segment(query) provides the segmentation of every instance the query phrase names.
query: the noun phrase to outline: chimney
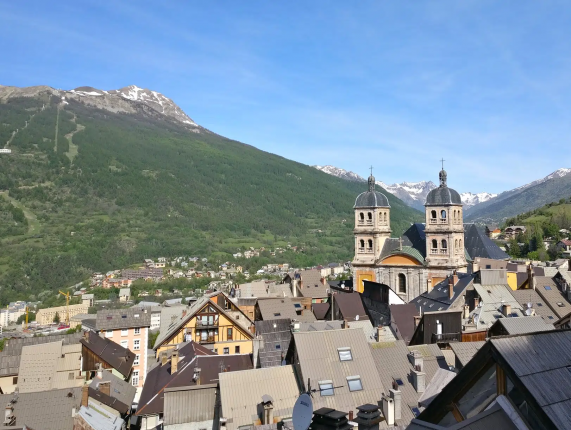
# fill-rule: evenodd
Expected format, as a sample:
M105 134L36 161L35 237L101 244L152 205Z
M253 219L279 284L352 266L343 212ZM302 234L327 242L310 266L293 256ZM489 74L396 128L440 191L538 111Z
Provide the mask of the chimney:
M379 422L382 420L378 405L368 404L357 407L357 417L353 421L358 424L358 430L379 430Z
M475 297L474 300L474 308L477 308L479 305L479 297Z
M421 318L421 316L419 315L417 315L413 317L414 319L414 327L415 331L418 326L420 322Z
M449 298L452 299L454 295L454 281L453 276L450 276L448 279L448 286L449 294Z
M470 310L469 305L465 304L463 308L463 318L465 319L469 318Z
M160 353L161 361L161 365L166 365L166 364L168 361L167 355L166 351L164 351Z
M110 382L108 381L104 381L106 382L100 382L98 385L98 390L103 394L107 394L105 395L110 396Z
M511 305L507 304L503 304L502 307L502 313L506 318L511 316Z
M386 423L389 426L394 426L395 421L394 410L394 403L393 399L387 396L383 396L382 401L382 408Z
M390 397L393 399L394 409L394 419L396 420L400 420L401 418L401 412L402 394L400 390L390 389L389 392Z
M416 350L412 350L414 351L409 352L408 357L411 364L414 368L420 370L418 371L422 371L424 370L423 365L423 358L422 354L418 351Z
M344 430L349 429L352 427L348 424L347 413L324 407L317 410L313 412L313 417L309 428L315 429L326 430Z
M430 279L427 279L427 292L430 292L431 291L433 287L433 283L432 278L428 278Z
M413 370L412 373L413 385L415 389L418 393L423 393L425 390L425 381L426 377L425 373L421 371Z
M322 277L320 280L322 284L323 285L325 286L326 285L326 281L325 277Z
M348 415L348 419L349 421L353 421L354 417L354 413L353 410L350 410Z
M171 359L171 375L177 372L178 366L179 352L176 350L172 352Z
M273 400L270 396L266 395L264 395L262 399L264 400L262 401L263 407L263 415L262 424L264 425L273 424Z
M455 286L458 282L458 277L457 272L455 269L453 272L453 283Z
M88 385L84 385L82 388L81 406L89 407L88 406L88 401L89 395L88 393L89 387Z

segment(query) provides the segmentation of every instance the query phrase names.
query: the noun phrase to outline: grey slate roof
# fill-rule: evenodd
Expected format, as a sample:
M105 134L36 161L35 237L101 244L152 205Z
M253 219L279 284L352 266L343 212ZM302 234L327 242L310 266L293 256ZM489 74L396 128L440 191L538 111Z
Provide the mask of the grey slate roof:
M510 335L530 333L553 330L556 328L552 324L545 321L539 316L534 317L530 316L524 316L526 317L504 318L499 318L492 326L498 325L503 327Z
M456 356L457 359L462 366L465 366L485 343L485 341L478 341L474 342L456 342L450 343L450 346Z
M130 382L122 380L109 371L106 370L102 371L102 377L96 376L92 381L89 387L89 396L105 404L122 413L127 413L130 409L136 393L136 387L132 386ZM110 396L105 395L99 391L99 384L102 382L110 382Z
M363 319L365 320L353 321L347 323L348 328L360 328L363 332L368 343L372 343L377 341L376 336L377 338L377 331L375 327L374 328L369 319Z
M300 323L299 333L300 332L324 331L329 330L338 330L343 328L343 322L334 320L335 321L329 321L325 320L323 321L317 321L309 323L303 323L305 322Z
M279 319L267 321L255 321L256 335L261 337L264 341L263 346L259 351L259 363L262 368L277 366L281 366L282 361L289 348L292 339L291 328L291 319Z
M464 224L464 245L467 252L472 260L477 257L480 257L498 260L510 259L509 255L503 251L489 238L487 236L483 230L479 228L474 224Z
M412 256L417 259L423 264L426 256L426 247L425 226L420 223L415 223L404 232L402 238L402 243L403 247L402 252ZM388 238L385 242L379 258L381 260L391 255L401 252L400 247L400 242L398 238Z
M419 393L415 390L409 377L413 368L411 363L408 358L409 351L418 351L423 357L423 370L426 374L426 386L432 380L438 369L447 369L448 367L444 358L440 350L437 345L419 345L411 347L407 347L404 341L400 340L395 342L376 343L371 345L371 350L378 373L385 388L382 392L388 395L388 390L392 388L395 380L400 378L404 384L398 387L401 392L401 420L395 420L397 425L406 425L415 417L410 407L417 407L419 399L422 393Z
M64 345L68 345L78 343L82 337L82 333L73 333L75 334L54 335L35 337L8 339L5 342L4 349L0 353L0 376L18 375L19 371L20 360L23 346L36 345L45 343L54 342L61 340Z
M13 413L16 418L15 427L20 428L25 425L30 428L36 430L60 430L73 428L73 421L72 412L74 408L78 411L81 401L81 388L73 388L69 389L64 389L27 393L0 395L0 404L6 405L17 396L17 400L13 405ZM13 427L3 427L8 429Z
M389 308L391 316L391 321L390 325L393 332L398 340L404 340L407 346L410 342L415 331L414 322L414 316L418 315L419 313L416 306L412 303L406 303L408 304L390 305Z
M535 278L536 291L545 302L559 318L566 316L571 313L571 305L558 288L552 278L539 276Z
M355 203L354 208L365 208L380 207L391 208L387 198L382 192L376 191L367 191L360 194L356 199Z
M454 205L462 205L461 197L457 191L453 189L446 186L441 186L430 191L427 196L425 206L436 206L453 204Z
M273 298L271 299L262 299L258 300L258 306L263 320L274 320L288 318L286 319L294 320L298 317L294 306L294 302L289 298Z
M464 294L466 288L473 284L474 276L473 274L466 274L458 273L458 281L454 287L454 294L451 300L449 297L448 282L446 279L432 288L432 290L424 293L409 302L412 303L416 306L417 310L421 310L424 312L432 312L442 310L447 310L454 301Z
M298 272L293 276L297 276L298 273L301 278L302 282L302 287L298 289L300 293L303 297L320 298L326 298L328 295L327 290L330 288L326 281L324 285L321 281L322 277L320 270L315 269L311 269Z
M96 327L97 331L104 330L109 330L144 327L150 327L151 313L147 307L131 307L133 308L106 310L102 310L98 311L96 321Z

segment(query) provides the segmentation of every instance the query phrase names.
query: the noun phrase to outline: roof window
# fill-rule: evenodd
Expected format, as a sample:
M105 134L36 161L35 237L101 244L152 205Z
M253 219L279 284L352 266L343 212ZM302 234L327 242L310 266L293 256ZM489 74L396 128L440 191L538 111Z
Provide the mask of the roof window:
M541 303L537 303L537 306L540 307L544 304Z
M281 316L281 313L274 313L275 318L276 317Z
M334 391L333 382L329 380L327 381L319 381L318 383L321 396L332 396L334 395Z
M302 307L300 303L295 303L294 306L296 308L301 308Z
M418 407L411 407L411 410L416 418L417 417L420 415L420 411Z
M276 350L281 350L281 345L280 344L276 344L275 347Z
M550 290L553 289L549 286L544 286L545 290Z
M359 391L363 390L363 388L360 376L349 376L351 377L347 377L347 381L349 388L350 391Z
M550 319L550 320L554 319L554 317L550 315L549 314L548 319Z
M127 318L127 315L122 315L122 318L125 319Z
M404 384L403 380L400 378L394 378L394 380L398 386L403 386Z
M557 302L557 306L560 307L565 307L565 305L561 302Z
M340 361L351 361L352 359L352 353L350 348L348 347L344 347L346 348L338 348L338 352Z

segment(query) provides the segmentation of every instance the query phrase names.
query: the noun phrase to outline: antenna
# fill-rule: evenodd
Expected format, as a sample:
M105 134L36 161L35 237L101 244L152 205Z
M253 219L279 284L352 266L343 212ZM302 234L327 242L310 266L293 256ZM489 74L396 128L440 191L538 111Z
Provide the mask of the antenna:
M313 413L313 406L311 396L307 393L302 393L299 397L296 402L293 409L292 419L294 430L307 430L311 422L312 417Z

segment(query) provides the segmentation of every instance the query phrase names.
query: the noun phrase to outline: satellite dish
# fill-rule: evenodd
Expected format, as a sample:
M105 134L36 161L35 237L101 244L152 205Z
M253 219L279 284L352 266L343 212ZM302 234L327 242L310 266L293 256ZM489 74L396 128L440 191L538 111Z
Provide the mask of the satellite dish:
M530 308L528 308L525 312L527 316L531 316L532 314L532 309Z
M313 409L312 400L309 394L303 393L297 400L294 406L292 419L294 430L307 430L311 422L313 413Z
M355 317L355 321L358 321L359 319L359 315L356 315Z

